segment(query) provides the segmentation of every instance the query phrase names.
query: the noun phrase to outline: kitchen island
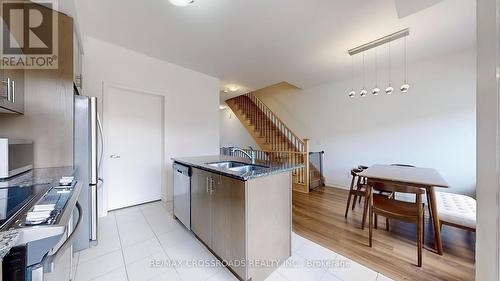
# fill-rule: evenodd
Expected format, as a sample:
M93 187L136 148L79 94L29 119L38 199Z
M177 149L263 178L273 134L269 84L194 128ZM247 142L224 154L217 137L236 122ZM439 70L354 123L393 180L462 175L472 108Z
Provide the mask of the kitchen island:
M241 280L264 280L286 260L291 256L291 201L292 181L291 172L302 165L253 163L247 159L225 156L208 156L206 157L174 158L174 162L187 166L191 168L190 217L190 228L200 241ZM174 195L174 210L176 202Z

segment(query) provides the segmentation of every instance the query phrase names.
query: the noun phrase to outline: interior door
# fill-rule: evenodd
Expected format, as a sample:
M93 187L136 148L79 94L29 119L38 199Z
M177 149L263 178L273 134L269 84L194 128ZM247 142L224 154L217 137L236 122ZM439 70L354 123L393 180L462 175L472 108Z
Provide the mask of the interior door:
M107 193L108 210L117 209L161 199L161 192L163 164L163 97L139 91L110 86L105 88L103 103L104 139L104 177L105 181L103 186Z

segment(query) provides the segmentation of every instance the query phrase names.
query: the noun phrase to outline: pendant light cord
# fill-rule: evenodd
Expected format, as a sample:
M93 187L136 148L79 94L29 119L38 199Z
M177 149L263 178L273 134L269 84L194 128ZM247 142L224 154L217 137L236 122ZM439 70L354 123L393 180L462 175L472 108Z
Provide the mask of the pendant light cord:
M392 79L391 66L391 42L388 43L389 64L389 86L393 85L392 84L392 80L391 82Z
M404 41L404 83L407 84L407 39L405 36Z
M378 48L376 48L374 49L375 53L375 86L378 87Z
M363 51L363 89L365 89L365 54Z
M354 89L354 58L355 57L351 56L351 82L352 84L351 91L355 90Z

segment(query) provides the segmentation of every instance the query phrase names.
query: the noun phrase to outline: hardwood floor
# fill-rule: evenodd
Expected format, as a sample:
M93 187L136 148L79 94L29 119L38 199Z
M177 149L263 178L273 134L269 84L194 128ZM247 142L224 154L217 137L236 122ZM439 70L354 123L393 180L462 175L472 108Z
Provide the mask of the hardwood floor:
M379 219L379 228L373 231L373 248L368 247L368 227L361 231L362 204L358 204L354 211L350 211L347 220L344 215L348 191L341 189L326 187L315 190L307 194L293 192L293 230L298 234L387 276L396 280L474 280L475 264L475 234L460 229L444 226L442 232L444 252L442 256L435 253L432 225L427 218L425 226L425 244L422 269L417 267L416 230L415 225L394 221L390 221L390 232L385 231L385 219Z

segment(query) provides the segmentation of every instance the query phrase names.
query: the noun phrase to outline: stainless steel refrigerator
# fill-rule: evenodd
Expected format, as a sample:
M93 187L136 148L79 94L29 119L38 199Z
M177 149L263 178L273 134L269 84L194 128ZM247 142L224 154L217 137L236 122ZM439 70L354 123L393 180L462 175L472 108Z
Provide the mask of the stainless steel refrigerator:
M85 189L82 191L78 200L82 208L82 226L75 235L74 246L75 251L83 250L97 243L98 235L98 219L97 190L101 181L98 175L101 160L102 160L98 145L99 141L102 140L102 128L100 125L97 110L97 99L93 97L74 95L74 159L75 177L82 182Z

